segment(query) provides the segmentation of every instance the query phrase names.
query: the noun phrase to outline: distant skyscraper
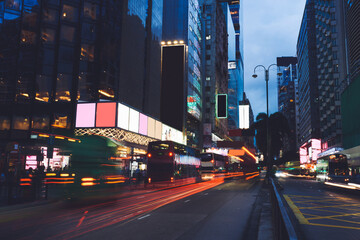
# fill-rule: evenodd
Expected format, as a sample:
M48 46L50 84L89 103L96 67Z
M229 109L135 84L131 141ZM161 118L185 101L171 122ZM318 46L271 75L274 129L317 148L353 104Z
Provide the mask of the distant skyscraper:
M202 97L201 60L201 43L202 39L201 32L201 12L198 0L172 0L170 1L164 1L163 30L163 40L165 44L171 43L175 40L184 42L187 48L185 59L184 82L186 86L185 92L186 114L184 124L184 128L186 131L188 145L199 147L202 134L200 130L201 126Z
M240 101L243 101L244 87L244 67L243 30L243 0L239 1L229 1L229 8L235 31L235 56L236 68L234 68L232 55L229 54L229 97L235 98L234 90L235 90L237 103L239 104ZM232 105L236 102L234 101L229 104L229 128L231 129L239 127L240 123L238 118L239 112L238 106ZM229 52L233 52L233 48L229 48ZM231 24L228 24L228 27L231 27ZM229 42L229 46L231 46L230 43L231 39ZM229 39L230 39L231 35L229 35Z
M296 92L297 70L297 57L278 57L277 62L278 70L282 75L278 77L278 111L284 115L287 118L290 131L288 138L284 142L284 146L283 150L286 152L287 151L299 149L297 147L297 136L296 131L297 127L296 114Z

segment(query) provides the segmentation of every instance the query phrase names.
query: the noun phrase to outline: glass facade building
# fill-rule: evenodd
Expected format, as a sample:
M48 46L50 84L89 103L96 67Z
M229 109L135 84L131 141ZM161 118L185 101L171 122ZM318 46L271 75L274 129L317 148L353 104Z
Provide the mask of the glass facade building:
M122 1L100 0L8 0L0 2L0 137L3 144L10 140L29 139L31 131L72 133L74 126L76 102L120 101L155 118L160 118L160 103L161 49L163 0L132 0Z
M185 126L188 143L188 145L195 146L199 146L201 137L200 124L202 117L201 113L202 109L202 91L201 54L202 56L201 45L202 38L201 13L200 6L198 0L174 0L170 1L164 1L163 28L163 36L162 40L165 42L179 41L183 41L187 47L185 69L185 82L187 85L186 99L183 100L187 103L187 110Z
M232 107L229 109L229 122L228 120L229 129L235 129L239 127L239 103L245 99L243 99L244 91L244 57L243 24L243 0L239 1L229 1L229 8L234 29L235 29L235 57L236 67L237 68L233 69L232 64L229 64L229 100L232 95L232 102L228 104ZM236 99L237 103L235 106L235 98L234 89L236 89ZM229 49L229 56L231 56L230 53L234 49ZM229 58L229 62L234 60ZM228 23L229 28L232 25ZM229 39L231 37L229 34Z

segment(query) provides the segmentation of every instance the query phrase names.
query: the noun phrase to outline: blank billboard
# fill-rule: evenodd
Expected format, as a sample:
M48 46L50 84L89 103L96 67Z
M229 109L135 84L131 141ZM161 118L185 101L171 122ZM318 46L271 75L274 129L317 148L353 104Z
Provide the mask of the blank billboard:
M219 118L227 118L228 103L227 98L227 94L218 94L216 97L216 117Z
M250 110L249 105L239 105L239 128L242 129L248 129L250 124L250 119L249 112Z

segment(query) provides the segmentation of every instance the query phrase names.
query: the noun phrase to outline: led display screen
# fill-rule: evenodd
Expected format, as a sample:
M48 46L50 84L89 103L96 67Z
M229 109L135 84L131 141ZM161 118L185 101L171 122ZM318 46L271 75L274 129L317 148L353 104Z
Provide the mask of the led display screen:
M145 115L141 113L140 112L139 127L139 133L145 135L147 135L148 131L148 117Z
M86 103L84 104L77 104L76 119L76 128L89 127L95 127L95 110L96 104L94 103Z
M135 110L130 108L129 117L129 130L133 132L138 133L139 131L139 112Z
M118 106L117 126L117 127L121 128L125 130L129 130L129 111L130 111L129 107L128 107L124 105L119 103Z
M155 138L160 139L162 139L162 123L158 121L156 121L155 132Z
M97 103L96 114L96 127L115 127L116 111L116 103L114 102L108 102L104 103Z
M161 140L167 140L176 142L184 145L183 136L182 132L164 124L162 124L162 136Z
M155 138L155 127L156 121L152 118L148 117L148 126L147 131L148 129L147 135L152 138Z

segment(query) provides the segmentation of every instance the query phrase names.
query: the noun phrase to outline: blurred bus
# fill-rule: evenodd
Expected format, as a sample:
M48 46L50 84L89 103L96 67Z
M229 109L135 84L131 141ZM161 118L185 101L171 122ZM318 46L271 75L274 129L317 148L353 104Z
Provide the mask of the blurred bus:
M349 169L347 157L345 154L337 153L332 153L330 154L326 154L321 156L317 159L316 166L316 179L323 182L326 181L343 182L347 182L349 179Z
M226 175L224 174L228 172L228 167L229 161L227 156L208 152L210 153L202 153L200 154L201 162L201 176L202 180L211 180L220 176L224 177Z
M187 182L184 180L190 180L194 182L200 180L200 155L199 150L174 142L170 141L157 141L153 142L150 142L148 146L148 155L147 153L148 160L147 171L148 183L159 182Z

